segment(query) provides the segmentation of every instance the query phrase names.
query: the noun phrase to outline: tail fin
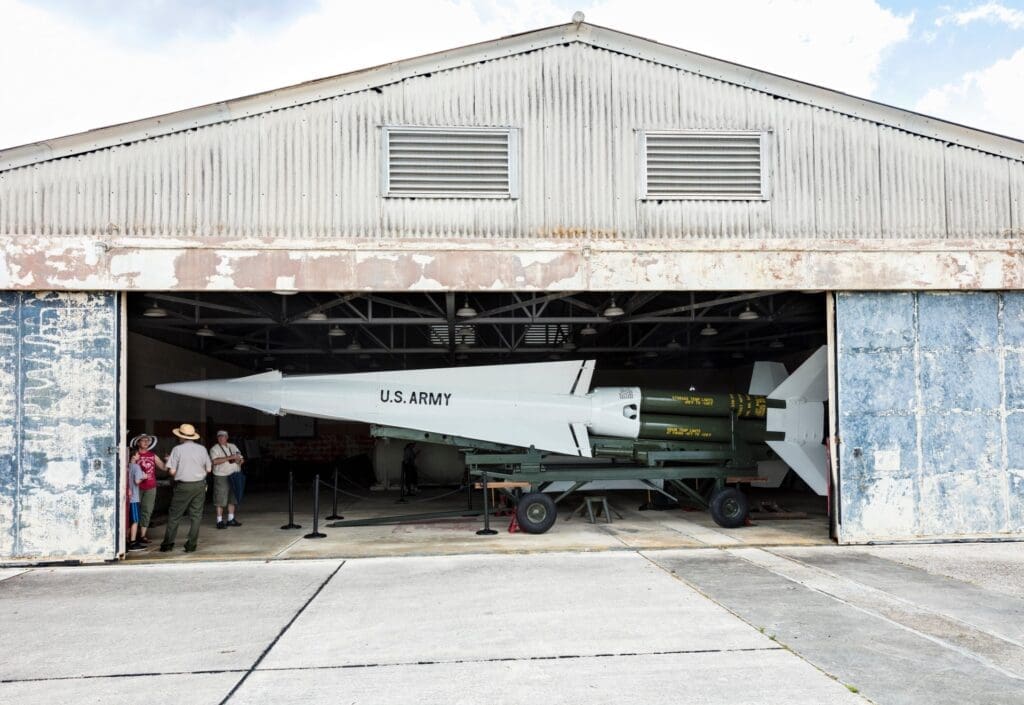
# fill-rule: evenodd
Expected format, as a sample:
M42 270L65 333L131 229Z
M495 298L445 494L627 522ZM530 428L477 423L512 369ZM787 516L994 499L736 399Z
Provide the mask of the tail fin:
M827 370L827 346L822 346L790 376L779 383L777 387L767 395L769 399L786 401L785 409L769 408L767 414L767 430L785 432L785 439L781 441L768 441L768 445L818 494L824 496L827 492L827 469L825 447L822 442L824 431L824 402L828 397Z

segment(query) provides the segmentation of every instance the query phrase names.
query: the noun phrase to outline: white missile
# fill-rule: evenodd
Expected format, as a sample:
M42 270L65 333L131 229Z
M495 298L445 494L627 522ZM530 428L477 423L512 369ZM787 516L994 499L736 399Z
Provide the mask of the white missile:
M639 415L640 390L632 387L589 389L595 361L566 361L558 362L365 373L287 376L275 371L240 378L159 384L158 390L249 407L271 414L288 414L387 425L584 457L591 457L589 434L636 438L640 428Z
M390 426L587 458L593 457L590 436L604 436L635 439L640 435L642 390L638 387L608 387L589 390L596 361L590 360L364 373L286 376L277 370L240 378L157 384L158 390L253 408L272 415L289 414ZM751 391L785 403L782 408L768 408L767 429L776 435L768 444L821 495L826 491L825 453L821 441L824 399L827 393L826 372L827 355L824 346L790 377L779 363L758 363Z

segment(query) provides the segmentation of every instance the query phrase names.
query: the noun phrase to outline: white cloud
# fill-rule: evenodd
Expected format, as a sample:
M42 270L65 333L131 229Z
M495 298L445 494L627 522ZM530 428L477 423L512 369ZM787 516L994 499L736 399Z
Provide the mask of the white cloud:
M936 20L936 25L940 26L951 23L962 26L979 21L985 21L1004 24L1013 29L1019 29L1024 28L1024 12L1010 8L998 3L990 2L965 11L955 13L941 17Z
M1024 139L1024 121L1020 118L1024 113L1024 92L1020 91L1024 83L1024 47L1006 59L1002 59L982 70L966 73L959 81L929 90L916 105L917 110L967 125L978 126L990 131Z
M0 147L20 144L234 97L567 21L572 12L553 0L386 0L355 4L325 0L317 9L272 29L250 30L236 23L225 37L175 37L154 45L117 41L117 33L17 0L0 0L0 74L4 85L0 100ZM578 3L588 21L858 95L870 96L875 88L878 69L886 50L908 38L913 16L899 16L878 6L876 0L848 0L842 3L777 0L773 3L733 0L699 4L651 0L600 0Z
M914 15L900 16L880 7L874 0L849 0L839 3L811 2L804 0L778 0L769 3L735 0L695 3L662 3L631 0L603 0L586 12L588 20L702 53L865 97L871 96L876 88L876 74L886 50L908 38Z

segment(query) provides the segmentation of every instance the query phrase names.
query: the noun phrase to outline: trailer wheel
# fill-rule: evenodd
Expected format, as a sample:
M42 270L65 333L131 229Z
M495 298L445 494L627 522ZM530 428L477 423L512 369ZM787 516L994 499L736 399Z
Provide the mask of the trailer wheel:
M557 518L557 511L554 503L548 495L541 493L527 493L520 499L516 509L516 518L521 529L526 533L537 534L544 533L552 527Z
M745 524L748 515L749 507L745 494L739 489L732 487L727 487L716 492L711 498L709 505L710 514L717 524L725 528L736 528Z

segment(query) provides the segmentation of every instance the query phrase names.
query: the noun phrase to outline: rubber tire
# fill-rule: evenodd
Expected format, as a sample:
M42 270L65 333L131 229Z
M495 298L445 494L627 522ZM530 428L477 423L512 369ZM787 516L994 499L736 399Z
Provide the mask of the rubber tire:
M519 501L516 508L516 514L517 522L522 531L533 534L542 534L549 530L554 524L557 519L557 509L552 499L544 493L526 493Z
M724 528L736 528L742 526L746 523L749 511L748 500L742 491L734 487L726 487L716 492L711 498L709 505L709 510L712 518L718 525Z

